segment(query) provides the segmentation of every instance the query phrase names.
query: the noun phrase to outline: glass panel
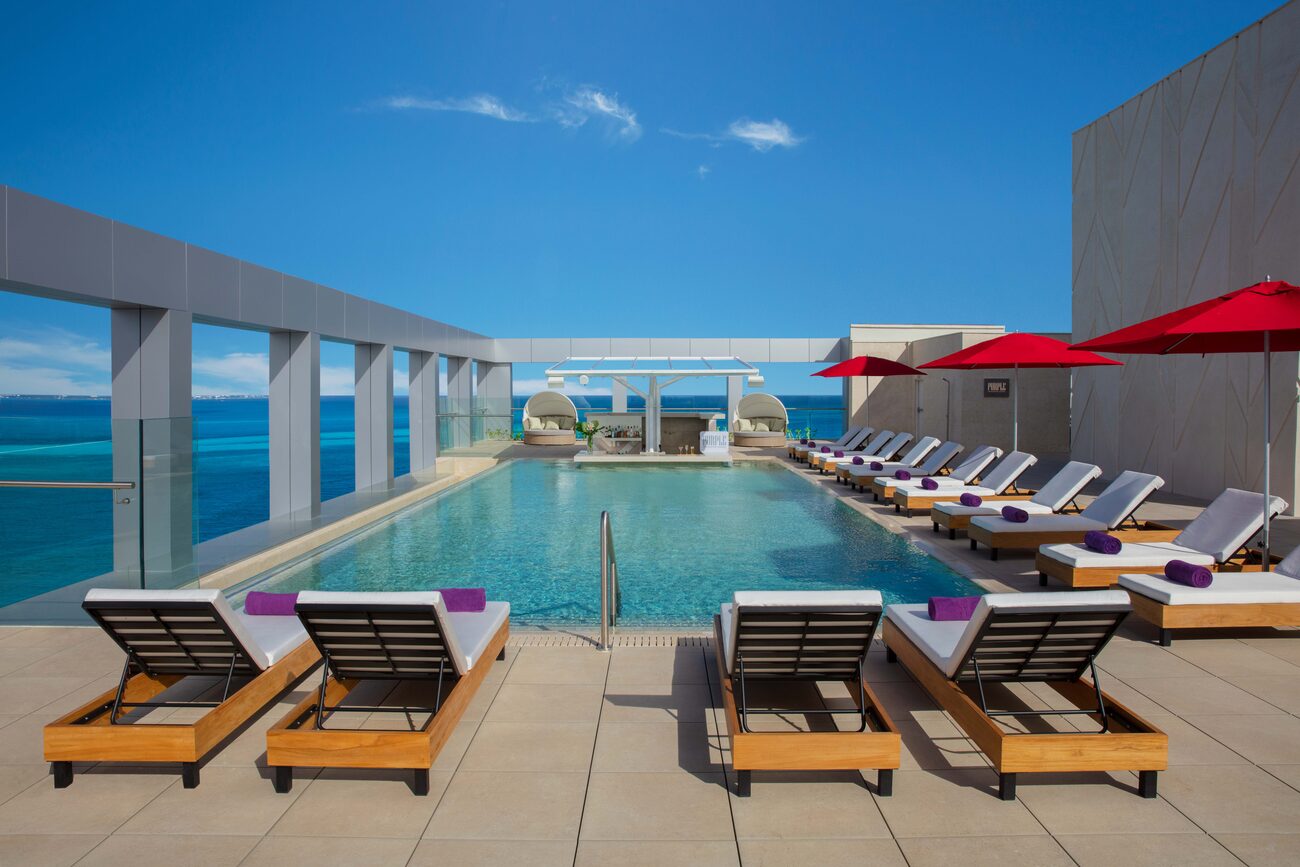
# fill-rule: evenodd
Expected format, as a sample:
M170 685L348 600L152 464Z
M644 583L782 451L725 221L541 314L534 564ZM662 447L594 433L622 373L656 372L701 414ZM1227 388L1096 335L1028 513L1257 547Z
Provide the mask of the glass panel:
M193 514L194 475L193 446L193 418L185 418L147 419L140 422L141 444L139 502L141 506L141 557L144 567L144 585L149 588L174 588L197 578L193 539L196 531Z

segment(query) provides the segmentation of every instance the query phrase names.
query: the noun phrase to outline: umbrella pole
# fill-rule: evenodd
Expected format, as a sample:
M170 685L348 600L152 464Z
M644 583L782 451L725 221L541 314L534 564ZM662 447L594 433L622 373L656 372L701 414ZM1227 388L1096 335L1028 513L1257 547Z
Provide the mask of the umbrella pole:
M1264 498L1263 549L1262 569L1268 572L1270 563L1270 528L1271 508L1270 485L1271 431L1271 371L1270 332L1265 330L1263 336L1264 362L1265 366L1264 379L1264 430L1265 434L1264 469L1264 482L1263 486Z
M1018 451L1018 364L1013 366L1013 451Z

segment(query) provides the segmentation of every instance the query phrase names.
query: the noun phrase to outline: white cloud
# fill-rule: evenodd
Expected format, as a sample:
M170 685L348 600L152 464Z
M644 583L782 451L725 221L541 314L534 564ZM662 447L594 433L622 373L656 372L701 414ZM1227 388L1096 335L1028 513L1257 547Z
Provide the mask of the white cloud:
M387 97L380 103L383 107L394 110L444 111L471 113L509 122L530 122L534 119L525 112L514 109L506 105L494 96L487 94L477 94L464 98L428 99L408 95Z
M718 147L727 142L734 142L746 144L758 151L765 152L776 147L792 148L803 142L804 138L794 134L789 125L775 117L770 121L754 121L747 118L741 118L732 122L724 133L708 133L686 132L670 128L660 128L661 133L681 139L707 141L712 147Z
M705 180L712 170L711 166L706 164L702 164L697 167L697 174L700 180Z
M564 95L562 104L556 107L553 113L555 120L562 125L570 128L583 126L593 117L605 120L618 138L628 141L635 141L642 135L642 129L633 110L619 100L616 94L609 94L590 86L583 86Z
M216 383L196 383L196 388L215 389L216 393L267 394L269 379L269 362L267 353L234 352L219 356L196 356L192 362L194 376L215 379Z
M20 337L0 337L0 393L27 394L107 395L110 390L111 352L97 341L61 328L53 327L35 330Z
M110 350L95 341L62 329L50 328L26 339L9 337L0 338L0 360L21 364L39 360L57 361L61 364L76 367L110 369L111 355Z
M602 396L611 394L611 388L607 386L583 386L577 382L566 379L564 388L558 390L570 396ZM515 395L529 396L541 391L548 390L547 381L544 377L535 379L514 379L513 384L513 391Z
M111 389L107 370L102 376L46 367L16 367L0 363L0 394L59 395L100 396L108 395Z

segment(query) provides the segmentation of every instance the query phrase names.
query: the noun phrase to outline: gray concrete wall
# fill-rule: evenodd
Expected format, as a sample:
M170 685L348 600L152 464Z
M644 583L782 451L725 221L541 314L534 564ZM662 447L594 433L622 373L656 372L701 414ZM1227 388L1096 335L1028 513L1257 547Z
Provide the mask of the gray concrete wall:
M1080 341L1262 280L1269 276L1300 283L1300 2L1292 1L1073 135L1073 338ZM1232 356L1120 356L1126 367L1075 373L1073 456L1101 464L1109 476L1125 468L1159 473L1173 492L1209 498L1228 486L1262 489L1262 362L1259 355ZM1297 498L1296 353L1273 357L1273 492L1294 503Z

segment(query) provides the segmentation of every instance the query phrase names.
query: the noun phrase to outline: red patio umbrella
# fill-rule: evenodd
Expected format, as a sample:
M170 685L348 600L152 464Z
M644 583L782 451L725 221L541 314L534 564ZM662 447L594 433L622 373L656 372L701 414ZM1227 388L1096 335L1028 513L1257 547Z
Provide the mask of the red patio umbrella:
M1121 363L1090 352L1077 349L1062 341L1041 335L1022 333L1011 333L990 339L921 365L925 369L1013 369L1013 451L1018 448L1018 369L1023 368L1069 368L1085 366L1117 365Z
M1271 352L1300 350L1300 287L1281 281L1268 280L1075 344L1076 349L1138 354L1205 354L1263 352L1265 361L1264 392L1264 507L1263 544L1265 569L1269 561L1271 422Z
M924 372L893 360L867 355L854 357L812 374L821 377L879 377L909 375L923 376ZM864 418L868 415L866 398L864 398Z

